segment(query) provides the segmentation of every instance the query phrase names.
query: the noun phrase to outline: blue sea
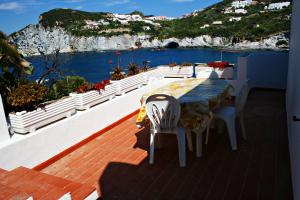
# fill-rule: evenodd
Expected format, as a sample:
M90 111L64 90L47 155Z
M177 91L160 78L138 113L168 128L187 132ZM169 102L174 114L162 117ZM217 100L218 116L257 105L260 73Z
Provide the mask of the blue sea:
M179 64L186 62L194 63L199 62L204 63L221 60L236 64L238 57L250 54L270 53L273 51L265 51L261 50L251 51L234 51L206 48L178 49L166 49L162 50L144 49L121 51L119 56L116 55L116 51L93 52L75 53L68 53L60 54L59 59L60 66L59 69L59 76L72 75L76 75L81 76L94 83L106 79L110 79L110 72L114 70L112 69L119 64L126 73L129 62L137 63L139 66L143 66L143 61L150 61L150 67L155 67L161 65L167 65L175 62ZM45 65L46 61L45 57L38 56L26 58L34 65L35 70L32 79L37 79L45 70Z

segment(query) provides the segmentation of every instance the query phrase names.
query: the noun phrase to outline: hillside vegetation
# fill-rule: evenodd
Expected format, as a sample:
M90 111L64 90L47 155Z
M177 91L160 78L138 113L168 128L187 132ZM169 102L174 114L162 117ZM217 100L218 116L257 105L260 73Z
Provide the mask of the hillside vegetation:
M131 21L125 24L114 19L114 14L101 12L97 13L66 9L54 9L40 15L40 23L44 28L58 26L62 27L69 33L76 36L109 36L125 34L137 35L149 35L153 38L163 39L173 37L179 38L190 37L196 37L202 35L206 35L236 38L237 41L246 39L252 41L259 40L268 36L284 32L289 32L290 28L290 22L291 6L281 10L271 11L265 11L263 6L273 2L278 2L278 0L273 0L265 1L266 4L259 3L255 5L246 6L247 14L238 14L234 13L224 14L225 8L231 5L232 0L224 0L205 9L199 12L194 16L171 20L157 21L149 22L149 20ZM96 21L100 23L96 27L90 28L86 28L86 20ZM242 17L240 21L228 21L233 17ZM137 14L145 19L143 13L136 11L131 14ZM222 21L222 25L213 25L213 21ZM208 23L211 26L204 28L200 28Z

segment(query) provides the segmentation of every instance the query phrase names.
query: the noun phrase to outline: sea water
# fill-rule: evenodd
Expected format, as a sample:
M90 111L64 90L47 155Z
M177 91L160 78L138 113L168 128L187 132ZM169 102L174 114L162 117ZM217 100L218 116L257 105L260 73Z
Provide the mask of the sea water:
M59 55L59 66L55 76L57 77L69 75L74 75L81 76L91 82L95 83L110 78L110 74L115 66L119 65L125 73L127 72L129 63L135 63L142 67L144 61L150 61L150 67L156 67L160 65L167 65L171 63L175 63L180 64L184 62L195 63L205 63L215 61L227 61L236 65L237 57L249 55L247 54L272 53L269 51L260 50L253 51L255 50L234 51L206 48L199 48L183 49L179 48L177 49L164 49L160 50L154 49L144 49L120 51L118 53L115 51L91 52L77 53L64 53ZM51 60L51 56L35 56L27 58L34 66L34 73L31 79L36 79L46 71L46 60ZM52 63L48 62L48 67Z

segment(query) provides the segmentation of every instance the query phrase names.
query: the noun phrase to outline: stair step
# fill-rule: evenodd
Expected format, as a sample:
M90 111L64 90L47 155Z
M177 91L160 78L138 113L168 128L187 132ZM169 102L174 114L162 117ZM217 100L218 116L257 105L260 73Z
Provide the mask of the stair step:
M71 191L72 200L81 200L87 197L92 194L95 190L95 188L87 185L82 185L81 187L76 190L72 192Z
M8 171L5 170L0 168L0 179L4 176L5 176Z
M33 196L37 198L38 197L42 199L57 199L69 192L71 193L72 199L83 199L85 198L95 191L95 188L90 186L85 185L68 180L41 172L30 169L23 167L19 167L9 172L10 176L14 176L11 179L13 182L17 176L22 176L18 182L24 182L23 184L27 183L31 185L37 185L34 191L32 187L28 186L27 187L28 192L35 192L29 194L34 194ZM22 184L15 184L9 181L10 185L18 188L22 188ZM26 187L22 189L25 190ZM0 182L1 184L1 179Z
M32 199L31 196L23 192L17 190L13 188L9 187L5 185L0 184L0 199L15 200L28 200Z

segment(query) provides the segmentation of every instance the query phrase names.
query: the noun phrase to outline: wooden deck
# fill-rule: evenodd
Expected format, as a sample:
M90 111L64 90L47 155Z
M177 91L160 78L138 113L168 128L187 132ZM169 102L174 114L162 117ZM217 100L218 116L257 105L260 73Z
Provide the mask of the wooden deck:
M260 199L265 200L279 199L288 200L293 199L291 183L285 107L285 92L279 91L253 90L250 94L246 107L246 128L248 140L242 141L240 128L237 124L238 144L238 151L231 151L226 132L220 134L212 129L208 146L204 145L203 158L196 158L194 152L187 152L187 168L179 168L176 138L170 135L164 138L164 148L155 151L155 165L148 165L149 128L137 129L135 125L135 116L69 154L41 171L80 183L96 186L100 195L105 199L178 199L233 200L237 199L244 200L251 200Z

